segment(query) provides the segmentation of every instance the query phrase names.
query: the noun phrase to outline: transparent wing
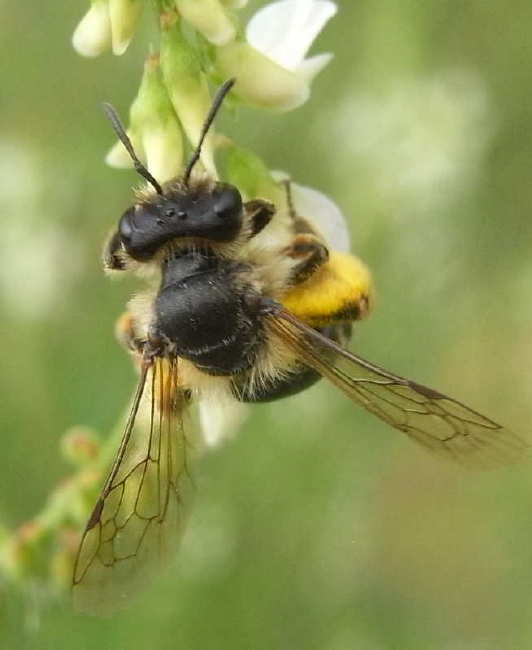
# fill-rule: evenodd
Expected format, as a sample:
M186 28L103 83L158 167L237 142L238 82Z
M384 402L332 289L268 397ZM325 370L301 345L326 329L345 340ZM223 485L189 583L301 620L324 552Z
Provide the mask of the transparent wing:
M529 447L524 441L508 430L466 406L436 391L395 375L352 354L304 324L287 311L279 308L274 316L269 316L269 324L274 333L282 339L298 357L302 361L330 380L350 398L393 427L403 432L429 450L467 466L485 468L514 462L520 459Z
M183 417L187 401L185 393L178 385L178 361L157 359L153 363L144 366L120 447L114 464L84 531L75 564L73 582L74 605L79 611L106 615L124 607L136 590L144 585L154 571L174 555L177 541L183 528L184 517L182 498L187 482L186 442L183 424Z

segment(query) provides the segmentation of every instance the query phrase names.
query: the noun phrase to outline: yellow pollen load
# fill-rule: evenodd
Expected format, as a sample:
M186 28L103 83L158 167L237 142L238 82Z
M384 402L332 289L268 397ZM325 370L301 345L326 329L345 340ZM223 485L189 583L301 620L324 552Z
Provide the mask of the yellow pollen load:
M285 292L281 297L282 305L301 320L314 327L321 327L335 323L347 322L362 318L366 315L370 304L372 291L370 272L361 260L351 255L332 251L330 255L328 262L319 267L313 275L303 282Z

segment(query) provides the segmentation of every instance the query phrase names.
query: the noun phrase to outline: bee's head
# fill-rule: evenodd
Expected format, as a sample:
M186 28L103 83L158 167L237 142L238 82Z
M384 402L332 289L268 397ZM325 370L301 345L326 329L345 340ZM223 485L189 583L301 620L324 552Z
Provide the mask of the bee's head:
M130 256L139 261L145 261L153 257L158 250L170 241L182 238L197 238L211 242L232 242L242 229L242 198L237 188L229 184L217 182L193 187L190 181L192 169L199 159L204 139L224 98L235 83L235 79L230 79L219 88L202 129L199 142L188 163L182 178L167 184L164 189L139 160L114 108L108 104L103 105L116 133L132 158L135 168L154 188L155 192L137 202L122 215L117 232L113 237L109 255L113 256L115 248L121 245Z
M119 223L118 235L124 248L131 257L139 261L150 259L165 243L182 238L197 238L211 242L232 242L238 235L242 226L242 198L237 188L229 184L217 182L207 187L190 188L180 184L171 186L164 193L152 195L149 199L140 201L128 209L122 216Z

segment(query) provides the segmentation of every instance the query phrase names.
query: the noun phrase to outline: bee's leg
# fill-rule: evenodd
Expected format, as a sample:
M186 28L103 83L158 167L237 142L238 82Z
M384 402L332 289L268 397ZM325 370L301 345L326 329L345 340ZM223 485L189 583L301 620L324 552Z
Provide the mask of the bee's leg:
M115 325L115 334L118 341L124 348L136 355L142 356L146 342L145 340L139 337L136 331L134 318L131 313L126 311L118 319Z
M273 204L267 201L260 199L254 199L244 204L244 210L250 225L250 238L258 234L270 221L275 212L275 208Z
M104 269L112 271L125 270L127 266L124 257L123 248L118 230L115 230L111 235L106 242L103 251L103 257Z
M296 235L290 246L283 251L285 255L292 258L296 262L290 273L289 281L289 286L293 286L302 282L311 276L316 270L320 266L329 260L329 251L322 241L315 235L311 233L301 233Z

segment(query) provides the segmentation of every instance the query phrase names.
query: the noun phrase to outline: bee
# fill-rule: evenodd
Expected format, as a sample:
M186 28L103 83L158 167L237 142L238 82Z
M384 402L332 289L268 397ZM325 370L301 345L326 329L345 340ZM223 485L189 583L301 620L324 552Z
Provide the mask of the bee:
M83 533L74 568L73 587L77 608L92 612L108 612L123 607L148 574L171 553L184 526L184 506L190 485L185 417L192 403L199 402L205 410L219 398L241 402L268 402L297 393L325 377L355 402L430 451L467 466L487 467L517 460L528 446L521 439L487 417L437 391L394 374L346 350L352 325L367 315L371 302L371 278L364 264L354 256L334 249L312 215L297 215L288 182L284 182L287 202L284 210L257 196L245 202L238 188L195 171L205 136L234 80L229 80L217 91L198 144L182 176L161 185L138 159L114 109L104 105L115 131L132 158L137 171L151 186L139 193L133 205L124 212L104 251L105 266L114 271L136 270L151 277L151 288L130 301L128 312L119 320L119 336L136 359L140 376L117 456Z

